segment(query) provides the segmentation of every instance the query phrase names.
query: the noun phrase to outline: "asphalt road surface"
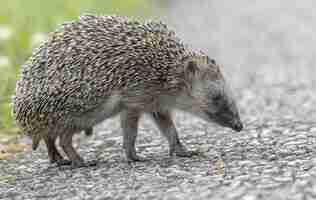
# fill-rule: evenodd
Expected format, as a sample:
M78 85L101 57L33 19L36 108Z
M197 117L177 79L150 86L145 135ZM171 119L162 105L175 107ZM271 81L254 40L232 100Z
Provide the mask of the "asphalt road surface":
M225 77L232 87L239 105L245 129L240 133L201 121L183 113L177 113L175 120L182 140L188 148L198 151L199 155L192 158L169 157L167 143L151 122L144 119L141 124L137 145L139 153L151 159L143 163L127 164L122 149L121 133L117 119L107 121L95 128L95 134L90 138L78 137L77 142L80 154L87 160L99 159L99 164L95 167L71 170L50 165L47 160L45 147L41 146L39 151L22 153L14 160L0 161L0 199L134 199L243 199L247 200L260 199L316 199L316 49L316 8L314 0L267 0L263 1L245 0L234 1L228 0L217 1L209 0L190 1L186 0L166 1L165 13L162 19L175 28L178 34L194 48L198 48L206 52L222 64Z

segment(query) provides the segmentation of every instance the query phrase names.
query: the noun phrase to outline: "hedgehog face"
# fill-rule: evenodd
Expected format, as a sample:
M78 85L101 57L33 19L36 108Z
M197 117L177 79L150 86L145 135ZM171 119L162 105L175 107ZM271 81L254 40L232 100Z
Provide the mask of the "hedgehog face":
M211 121L223 126L231 128L236 131L241 131L243 128L243 126L239 116L239 112L232 94L223 77L218 66L216 65L215 61L210 59L207 57L206 59L197 61L189 61L186 66L185 71L189 87L187 91L187 102L189 102L186 107L188 111L208 121ZM192 106L187 106L190 104Z
M224 80L213 81L209 82L207 91L208 91L206 98L206 104L204 111L207 118L212 121L226 127L229 127L238 132L242 130L243 126L239 116L239 112L231 92L227 86Z

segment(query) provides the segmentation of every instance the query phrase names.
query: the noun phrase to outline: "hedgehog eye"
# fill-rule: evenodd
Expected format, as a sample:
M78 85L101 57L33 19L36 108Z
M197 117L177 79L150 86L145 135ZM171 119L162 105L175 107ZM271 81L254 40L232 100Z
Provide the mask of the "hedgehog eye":
M220 102L221 98L221 94L220 96L219 94L212 97L213 102L217 103Z
M216 63L215 59L210 59L212 58L207 57L207 62L211 64L216 65Z
M214 59L210 59L210 63L214 65L216 65L216 61Z

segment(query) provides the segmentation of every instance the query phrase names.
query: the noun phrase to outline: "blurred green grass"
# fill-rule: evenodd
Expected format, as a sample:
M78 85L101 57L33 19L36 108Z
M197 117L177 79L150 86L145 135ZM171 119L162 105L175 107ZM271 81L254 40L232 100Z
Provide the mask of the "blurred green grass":
M13 119L11 111L11 96L14 95L15 83L18 78L20 72L20 68L23 63L42 39L45 34L54 30L58 24L78 18L78 16L86 13L104 15L108 15L112 14L139 17L139 18L150 15L153 8L150 1L144 0L56 0L52 1L34 0L1 0L0 13L0 137L4 134L14 134L18 132Z

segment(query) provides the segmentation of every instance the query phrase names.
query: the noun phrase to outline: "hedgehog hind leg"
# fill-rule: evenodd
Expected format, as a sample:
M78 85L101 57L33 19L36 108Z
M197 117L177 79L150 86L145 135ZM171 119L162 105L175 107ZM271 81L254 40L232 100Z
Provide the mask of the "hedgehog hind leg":
M73 168L94 166L98 163L96 161L92 161L86 162L82 159L73 146L72 140L74 133L69 133L71 134L62 134L60 137L60 145L69 159L69 161L71 164Z
M56 146L55 142L56 138L46 137L44 137L44 140L47 148L48 154L49 159L51 163L62 163L66 164L67 163L61 155L56 147Z

